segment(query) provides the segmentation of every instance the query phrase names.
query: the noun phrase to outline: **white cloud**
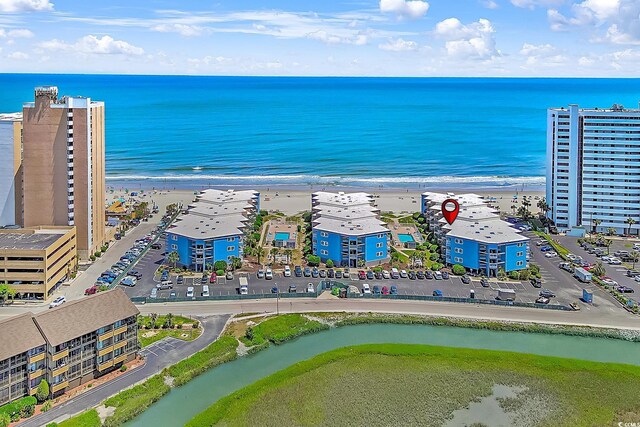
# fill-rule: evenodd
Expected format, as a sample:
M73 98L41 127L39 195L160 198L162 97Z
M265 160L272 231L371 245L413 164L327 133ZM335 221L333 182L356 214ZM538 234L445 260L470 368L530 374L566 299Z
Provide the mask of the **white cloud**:
M330 44L343 44L364 45L368 43L369 37L365 34L361 33L349 34L345 35L333 34L328 32L324 30L319 30L307 34L307 38L321 41Z
M555 46L548 44L532 45L534 44L524 43L519 53L527 58L525 62L527 66L532 66L536 65L541 66L558 66L566 64L569 58L566 56L558 52L558 50Z
M6 31L0 29L0 37L4 37L5 36L11 38L30 38L34 36L34 33L27 29L18 29Z
M515 6L521 8L535 9L537 7L555 7L560 5L566 2L566 0L509 0Z
M10 59L17 60L24 60L29 58L29 57L26 53L17 51L9 54L6 56Z
M418 44L414 41L410 41L399 38L397 39L389 39L388 43L381 44L380 43L378 47L383 50L390 51L400 52L401 51L412 51L418 49Z
M484 7L491 10L499 8L499 6L495 1L491 0L483 0L481 3L483 6Z
M525 43L521 49L519 53L526 56L537 55L544 55L549 54L555 51L555 47L549 44L540 45L536 45Z
M73 44L68 44L63 41L56 39L40 43L39 47L46 50L61 51L70 51L88 54L119 54L131 56L138 56L144 54L144 50L127 42L119 40L115 40L111 37L107 35L100 37L92 35L87 35Z
M495 30L491 22L486 19L481 19L476 22L466 25L456 18L450 18L442 21L437 24L434 30L436 36L445 40L445 47L449 56L457 58L480 59L488 59L500 55L500 52L496 49L494 36Z
M168 33L171 32L177 33L183 36L188 37L198 36L202 34L205 30L203 27L190 25L180 24L175 23L173 24L161 24L151 27L152 31Z
M46 0L0 0L0 12L12 13L53 10L54 4Z
M380 0L379 6L381 13L394 13L403 18L416 19L424 16L429 11L429 3L421 0Z

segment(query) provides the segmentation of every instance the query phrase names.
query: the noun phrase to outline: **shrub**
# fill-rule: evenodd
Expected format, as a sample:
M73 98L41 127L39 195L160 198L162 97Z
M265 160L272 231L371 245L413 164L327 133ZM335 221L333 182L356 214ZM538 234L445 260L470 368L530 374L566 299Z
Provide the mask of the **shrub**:
M8 427L11 422L11 418L8 414L4 413L0 413L0 427Z
M91 260L89 261L93 261L92 262L96 260L96 258L94 254L93 254L91 255L90 255L89 259Z
M223 276L225 275L225 271L223 270L216 270L216 274L219 276Z
M434 271L440 270L443 266L443 264L436 262L434 262L433 264L432 262L431 269Z
M236 349L238 345L238 341L233 337L229 336L223 336L202 350L187 358L165 369L164 373L174 378L174 386L180 386L186 383L196 376L210 368L237 358Z
M460 276L465 274L466 272L466 268L459 264L455 264L454 266L453 264L452 270L453 274L458 275Z
M214 269L218 271L221 270L226 270L228 265L226 261L219 260L214 263Z
M165 384L163 375L155 375L142 383L121 392L105 401L104 405L116 408L114 413L105 419L104 426L107 427L118 426L137 416L170 391L170 387Z
M37 399L39 402L43 402L48 398L50 393L50 389L49 385L47 381L43 379L39 384L35 395Z
M14 422L19 421L23 413L25 414L31 413L32 415L37 401L36 397L32 396L27 396L0 407L0 415L5 414ZM31 409L27 409L23 412L23 408L27 407L31 407Z
M519 271L519 280L525 280L523 281L529 280L529 279L531 276L531 271L528 270L528 269L524 269Z
M515 270L513 270L508 273L508 276L510 279L517 280L520 278L520 274L519 271Z
M52 404L51 400L46 400L48 401L45 401L41 408L42 413L43 412L46 412L51 409L52 405Z
M318 256L309 254L306 258L308 266L318 266L320 263L320 257Z
M96 251L94 254L96 257L97 258L101 257L102 253L101 251Z
M119 372L125 372L127 371L127 367L126 365L122 365L119 370L121 371Z
M21 418L26 418L30 417L34 414L35 408L35 403L31 403L26 405L21 408L20 413Z
M431 261L437 261L439 259L439 255L436 253L431 253L430 257L429 257Z
M334 266L334 261L330 259L329 258L326 262L326 267L329 268L333 268Z

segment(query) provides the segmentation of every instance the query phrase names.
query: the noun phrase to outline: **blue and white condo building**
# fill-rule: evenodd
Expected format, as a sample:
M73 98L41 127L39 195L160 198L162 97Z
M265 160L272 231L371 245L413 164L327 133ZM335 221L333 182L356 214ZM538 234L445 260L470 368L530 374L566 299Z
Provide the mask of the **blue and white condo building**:
M231 261L234 257L242 258L245 233L249 232L257 214L260 208L260 193L252 190L238 191L231 190L225 191L209 189L201 192L194 203L189 205L187 213L179 217L173 226L167 230L166 244L167 254L174 251L178 252L180 259L179 264L195 271L203 271L217 261Z
M480 196L473 194L466 194L458 195L427 192L422 194L422 209L430 228L435 234L442 248L445 262L450 265L459 264L472 271L483 274L489 277L495 277L501 268L506 272L527 268L528 237L524 236L508 222L501 220L497 211L493 208ZM459 214L453 224L449 225L442 216L441 209L442 203L448 198L455 199L460 205Z
M609 108L593 108L583 109L576 105L570 105L566 108L553 108L548 110L547 129L546 201L551 208L549 215L559 231L582 234L594 230L604 232L611 228L619 234L638 234L640 229L640 109L630 109L616 104Z
M380 218L380 212L374 205L374 200L372 195L365 193L341 193L317 192L312 194L312 231L313 253L319 257L323 263L331 259L336 266L357 268L366 265L377 265L389 261L389 231L385 224Z

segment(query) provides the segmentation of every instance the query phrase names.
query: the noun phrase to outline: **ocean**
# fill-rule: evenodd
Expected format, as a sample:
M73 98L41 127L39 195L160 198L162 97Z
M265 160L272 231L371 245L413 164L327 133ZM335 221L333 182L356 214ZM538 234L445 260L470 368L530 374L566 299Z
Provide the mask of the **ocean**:
M60 94L86 96L106 102L106 162L108 186L125 183L183 188L210 186L284 186L361 187L385 189L423 188L516 187L539 190L544 184L545 162L546 109L575 103L590 107L608 107L615 103L636 108L640 99L640 79L367 78L221 77L171 76L2 74L0 74L0 112L20 111L23 102L32 101L35 85L58 85Z

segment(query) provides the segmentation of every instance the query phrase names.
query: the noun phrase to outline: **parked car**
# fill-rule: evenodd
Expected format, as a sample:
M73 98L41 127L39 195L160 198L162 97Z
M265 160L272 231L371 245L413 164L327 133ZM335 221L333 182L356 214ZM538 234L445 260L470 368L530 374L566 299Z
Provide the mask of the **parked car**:
M371 292L370 285L368 283L364 283L362 286L362 293L365 294L371 294Z
M175 290L171 290L169 296L170 299L175 299L177 298L177 294Z
M611 265L621 265L622 263L622 262L619 258L611 257L608 263Z
M464 275L460 277L462 278L461 279L462 283L466 284L470 284L471 280L469 276L468 275Z
M304 273L304 277L310 277L311 275L311 271L310 267L305 267L304 270L303 275Z
M120 283L125 286L127 286L132 287L136 285L137 281L137 280L135 277L131 276L126 276Z
M553 247L548 245L547 245L540 247L540 250L543 252L549 251L553 249Z
M152 287L150 294L150 298L157 298L158 296L158 289L154 287L153 289Z
M384 279L390 279L390 272L386 270L383 270L382 273Z
M400 277L400 275L398 269L394 267L391 271L391 278L395 279L399 279Z
M140 279L142 278L142 273L136 270L133 270L128 273L129 275L134 277L139 280Z
M161 281L162 282L157 285L157 287L160 290L168 289L172 289L173 287L172 281L168 279Z
M606 284L610 286L617 286L618 284L617 282L612 279L608 277L603 277L601 280Z
M291 284L288 289L288 292L291 293L296 293L297 291L296 285L295 284Z
M619 286L615 289L619 292L624 293L634 293L634 289L631 288L626 286Z
M417 270L416 277L417 279L424 280L426 277L424 272L420 270L418 272Z
M260 269L257 272L257 278L260 279L264 279L265 275L265 274L264 270Z
M176 280L177 285L182 285L184 283L184 279L183 275L178 275L177 278L177 282Z
M225 276L226 280L233 280L233 273L234 272L228 271Z
M314 287L313 283L308 283L306 291L308 293L314 293L316 292L315 285Z
M248 295L248 287L247 285L243 285L239 287L239 294L242 295Z
M542 284L541 279L535 277L530 279L530 283L536 288L541 288Z
M486 278L482 277L484 278L481 278L480 283L482 287L489 287L489 282Z
M436 271L433 273L435 280L442 280L443 278L442 273L440 271Z
M550 300L548 297L540 296L535 300L536 303L541 304L547 304L551 301Z
M432 295L435 297L443 297L443 292L441 290L437 289L433 291Z
M285 265L283 272L283 276L286 277L291 277L291 270L289 266L290 265Z
M369 270L368 270L366 274L366 278L369 280L373 280L375 277L375 275L373 271Z
M343 277L342 272L340 269L336 269L335 274L336 275L334 275L336 279L339 279Z
M215 284L217 281L217 275L214 271L210 276L209 279L209 283L211 284Z
M409 271L407 275L410 280L416 280L417 277L415 272L413 271Z
M54 308L60 306L66 302L66 300L65 296L60 296L56 298L49 304L49 308Z
M381 291L380 292L380 287L378 285L374 285L373 288L373 294L378 295L380 295Z
M434 278L433 273L431 271L427 270L425 272L425 278L430 280Z
M401 270L400 273L400 277L403 278L407 278L408 276L407 272L405 271L407 270Z
M314 267L311 272L312 277L314 278L318 278L319 274L319 271L317 267Z
M294 268L294 275L297 277L302 277L302 270L301 266L297 265Z
M331 268L330 267L327 271L327 278L334 278L334 270Z
M385 295L389 295L389 288L387 286L383 286L382 289L382 294Z
M186 297L189 298L193 298L194 296L194 287L189 287L187 288Z
M545 289L539 292L539 296L548 298L552 298L556 296L552 291L548 289Z
M554 251L550 251L546 252L544 256L548 258L551 258L557 256L557 253Z
M161 249L161 247L162 247L160 243L155 243L151 245L151 248L157 250Z
M390 288L390 294L393 295L397 295L398 293L398 289L396 285L392 285Z
M268 280L272 280L273 278L273 273L270 267L265 270L265 279Z
M324 270L319 270L319 277L322 278L326 278L327 274L328 273Z
M98 286L95 286L95 285L88 288L86 289L84 293L86 295L93 295L97 293L98 291Z
M279 291L277 286L275 286L271 288L271 293L277 294Z
M350 272L349 268L345 268L343 272L343 276L345 279L349 279L350 277Z
M449 279L449 273L445 271L443 271L442 273L441 271L442 277L442 278L446 280L447 279Z
M366 280L366 272L362 270L361 270L359 271L358 272L358 279L361 280Z

